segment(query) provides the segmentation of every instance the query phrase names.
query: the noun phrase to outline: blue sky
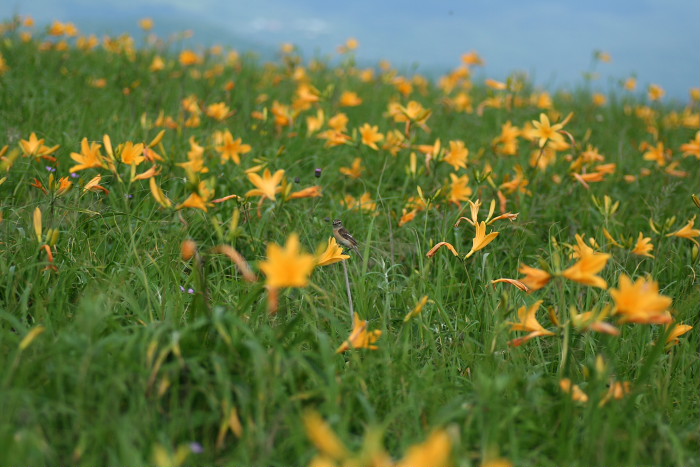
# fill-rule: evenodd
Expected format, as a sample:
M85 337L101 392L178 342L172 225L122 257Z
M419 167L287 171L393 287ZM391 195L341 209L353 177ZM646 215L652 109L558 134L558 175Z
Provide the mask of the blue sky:
M150 15L156 22L156 32L166 35L176 29L192 28L195 32L192 42L231 44L240 48L276 49L283 41L298 44L306 56L332 54L349 36L359 39L358 60L372 63L385 58L404 71L416 64L421 72L441 72L459 65L462 53L475 49L487 61L482 76L501 79L514 70L526 71L537 83L551 89L582 84L582 73L590 69L593 51L602 50L612 54L613 62L597 66L602 78L595 84L605 91L613 85L613 79L623 79L635 73L641 85L658 83L673 97L687 99L689 88L700 86L700 2L696 0L596 0L582 1L522 0L403 1L269 0L242 1L208 0L106 0L99 3L91 0L4 0L0 6L0 17L7 18L16 13L33 15L40 24L56 19L75 22L82 31L115 34L134 29L137 18Z

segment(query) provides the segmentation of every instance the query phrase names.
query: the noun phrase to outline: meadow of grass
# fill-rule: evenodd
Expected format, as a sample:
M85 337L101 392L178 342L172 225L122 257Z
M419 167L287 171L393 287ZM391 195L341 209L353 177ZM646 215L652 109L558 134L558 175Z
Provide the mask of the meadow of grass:
M480 466L700 465L697 244L698 140L700 90L692 90L687 103L667 102L659 87L639 89L626 77L601 95L590 79L571 92L537 89L519 73L503 83L479 79L479 55L468 53L453 71L438 80L404 75L387 64L358 69L352 40L333 59L309 60L287 45L272 64L222 48L184 50L186 42L165 42L145 32L143 38L89 38L58 22L48 30L33 28L29 19L13 19L1 26L0 49L0 465L345 465ZM337 217L359 242L362 259L352 250L344 261L332 247L319 265ZM609 56L599 53L594 64L603 68Z

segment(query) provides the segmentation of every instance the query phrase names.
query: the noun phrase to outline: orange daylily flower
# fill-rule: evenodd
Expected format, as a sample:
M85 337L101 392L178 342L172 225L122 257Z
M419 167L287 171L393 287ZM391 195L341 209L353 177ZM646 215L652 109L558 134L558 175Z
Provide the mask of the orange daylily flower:
M339 245L337 243L334 237L329 237L328 244L325 250L319 254L317 254L316 261L316 266L324 266L336 263L350 258L350 256L343 253L343 248Z
M363 101L355 92L349 91L344 91L340 97L339 102L339 106L344 107L350 107L359 106Z
M404 322L408 321L422 312L423 309L427 303L429 299L430 298L426 295L419 300L413 310L408 313L404 318Z
M501 279L496 279L491 281L495 288L495 284L500 283L507 283L512 285L525 292L529 292L530 290L526 284L518 280L506 278L499 278Z
M145 180L151 178L160 174L161 170L157 165L153 165L153 166L144 172L140 173L141 174L136 174L132 177L132 181L141 180Z
M22 149L25 156L30 156L41 157L48 156L60 148L59 144L53 147L48 147L44 145L44 139L39 139L33 131L28 140L20 139L20 145Z
M157 183L155 177L151 177L149 180L149 184L151 192L154 198L158 204L162 207L167 208L172 206L172 202L164 193L160 187Z
M666 165L671 156L671 149L665 149L663 142L658 142L656 146L651 146L647 145L647 151L643 155L643 160L655 161L660 168Z
M604 180L604 173L598 172L594 172L582 174L577 173L573 172L575 173L570 174L580 183L587 189L590 189L588 183L600 182Z
M476 51L470 51L470 52L463 54L461 58L463 63L467 65L483 65L484 63L483 59L479 55Z
M534 138L539 140L538 144L541 149L548 141L559 142L564 142L564 136L560 133L569 117L564 122L553 125L551 125L549 119L546 114L542 113L541 112L539 121L535 120L532 121L534 128L531 133Z
M460 224L462 220L469 222L474 227L478 222L478 216L479 210L482 204L481 200L477 198L476 202L470 201L472 200L467 200L470 205L470 210L471 218L464 217L460 217L454 225L455 228ZM492 205L493 207L493 202Z
M631 383L628 381L621 382L617 381L611 381L609 389L604 398L600 401L599 406L600 407L604 406L609 400L614 399L619 400L631 392Z
M353 196L348 194L344 197L343 204L349 209L354 209L372 212L376 214L377 204L372 198L370 192L366 192L358 199L354 198Z
M496 90L506 90L507 88L507 84L496 80L494 79L489 78L485 80L486 87L487 86Z
M302 252L298 234L292 233L288 238L284 248L272 242L267 245L267 259L258 266L266 274L266 284L269 288L296 287L306 287L309 282L309 278L316 264L316 260L314 256L310 254Z
M525 177L524 171L520 165L516 165L514 168L516 175L512 179L504 181L500 186L507 194L511 194L516 192L531 195L531 191L526 188L529 184L529 181ZM510 177L510 175L506 175L506 177Z
M398 130L394 129L387 132L385 138L383 146L382 144L382 149L387 150L392 156L396 156L400 150L407 146L406 141L405 135Z
M467 175L463 175L459 177L456 174L452 173L450 175L452 182L450 186L449 196L449 200L454 203L459 205L461 203L467 200L472 195L473 191L468 185L469 181L469 177Z
M610 314L610 305L604 307L601 311L594 310L581 313L578 313L575 307L570 307L570 314L572 323L578 330L590 330L616 336L617 336L621 333L615 326L603 320Z
M645 256L653 258L654 256L649 252L654 249L654 245L651 242L651 237L644 237L643 233L640 231L635 247L631 252L636 255Z
M235 139L235 141L229 130L226 130L221 136L221 140L219 145L214 148L221 154L221 163L224 164L229 160L233 160L237 165L240 164L240 155L245 154L251 151L252 147L247 144L243 144L241 138Z
M162 70L165 68L166 64L162 57L156 55L153 59L149 67L149 70L154 73Z
M205 181L201 181L198 186L196 192L191 193L189 197L182 203L175 208L178 210L187 207L200 209L206 212L208 211L208 207L213 204L209 201L214 197L214 192Z
M673 327L666 341L666 345L670 347L679 343L680 343L679 337L685 334L690 331L694 327L689 325L683 324L668 324Z
M122 162L129 165L133 165L137 166L145 160L144 151L144 144L142 143L135 144L131 142L126 142L121 148L120 157Z
M581 236L577 234L576 237L578 244L576 251L578 255L579 261L564 271L562 275L569 279L582 284L602 288L607 288L607 283L604 279L597 275L606 265L611 255L604 253L597 253L585 244Z
M402 212L402 216L399 221L398 225L400 227L414 220L419 210L415 209L409 211L408 209L404 208Z
M393 117L395 122L415 122L419 124L424 124L431 115L432 111L423 107L418 101L410 101L405 107L396 102L389 104L389 114Z
M322 109L318 109L316 115L317 116L310 116L306 117L307 129L307 135L311 135L315 133L321 129L325 121L325 117L324 113Z
M449 149L442 160L452 166L455 171L467 167L467 160L469 153L469 149L465 145L463 141L458 140L449 142Z
M188 162L178 163L177 165L184 168L188 173L208 173L209 169L204 164L204 147L197 143L194 136L189 137L190 150L187 155L188 157Z
M179 54L179 59L180 63L184 66L189 66L198 64L203 61L201 57L196 53L190 50L184 50Z
M292 115L290 114L289 107L275 100L272 105L271 109L270 109L274 117L276 127L279 129L286 126L290 126L293 121Z
M244 279L249 282L253 282L257 281L257 277L253 272L245 258L236 250L232 247L228 245L218 245L212 249L212 253L219 253L228 256L236 265Z
M667 237L674 236L683 238L687 238L697 245L699 245L698 241L694 238L700 236L700 230L693 228L696 216L693 216L687 223L684 227L675 232L670 233L666 235Z
M71 190L73 186L73 182L67 177L61 177L58 182L58 186L54 185L52 186L56 189L55 194L58 198Z
M455 256L459 256L459 254L454 247L450 243L446 242L440 242L433 247L432 247L426 255L428 257L433 257L440 248L444 246L448 248L453 254Z
M578 385L573 384L569 378L565 378L560 381L560 387L565 393L569 393L574 401L585 403L589 401L588 395L584 392L581 389Z
M651 101L661 100L660 99L665 95L665 91L661 86L654 84L650 84L648 88L648 96Z
M517 312L519 321L517 322L507 322L511 327L510 331L527 331L530 333L523 337L512 340L507 344L516 347L536 337L543 336L550 336L555 334L555 333L544 328L536 319L536 314L543 301L539 300L528 308L525 306L520 307Z
M671 322L671 317L668 310L672 304L672 298L658 294L658 283L651 279L639 278L634 284L627 275L622 274L619 279L619 289L610 289L610 293L616 305L617 314L621 315L620 323L629 322L647 324L658 324Z
M356 39L351 37L346 40L345 44L338 47L338 53L343 54L356 49L359 47L359 41Z
M320 92L313 86L307 83L300 83L296 91L296 98L294 101L293 106L295 110L302 111L311 108L312 104L320 101Z
M539 290L546 286L552 278L552 275L546 271L531 267L525 264L521 264L519 271L521 274L525 274L525 277L520 279L529 289L531 291Z
M47 196L49 192L43 184L38 178L35 178L33 183L29 184L32 186L39 189ZM1 179L4 181L5 178Z
M81 153L71 153L71 158L79 163L68 170L71 172L75 172L91 168L106 168L102 154L100 152L101 145L95 142L91 143L88 142L87 138L83 138L81 142Z
M109 190L99 184L103 175L99 174L86 183L83 189L84 192L89 191L102 191L106 194L109 194Z
M453 465L450 459L452 448L452 442L446 430L439 430L432 433L425 442L410 447L404 457L396 465L396 467L446 467Z
M343 132L347 131L347 126L349 119L346 114L342 113L338 113L329 119L328 124L330 128L339 132Z
M207 116L216 120L222 121L228 118L233 115L230 108L224 102L220 102L207 106L206 113Z
M320 197L322 196L322 187L317 185L310 187L291 193L286 199L288 200L305 198Z
M499 234L499 232L492 232L487 235L486 232L486 223L483 221L475 225L475 235L473 239L473 244L471 250L466 254L465 259L470 257L474 253L484 248L494 240Z
M382 330L367 331L368 321L360 319L358 314L356 312L353 316L354 323L352 332L346 341L341 344L336 351L336 353L342 353L350 349L363 348L367 348L371 350L377 350L378 346L374 345L382 335Z
M147 17L139 20L139 26L146 31L150 31L153 27L154 26L154 22L152 18Z
M355 179L360 178L365 169L362 165L362 158L357 157L353 161L351 167L342 167L339 169L340 173L341 173Z
M686 157L693 156L700 160L700 131L695 133L695 138L689 142L684 144L680 148L683 152L683 156Z
M379 149L376 143L381 141L385 138L380 132L379 134L378 126L372 126L366 122L362 127L359 128L359 132L361 136L361 143L370 147L375 150Z
M330 129L325 131L318 134L317 137L326 140L325 147L333 147L340 146L346 144L352 140L352 137L342 132Z
M317 412L309 411L304 414L304 424L307 435L312 442L321 453L331 459L343 459L349 456L349 451L333 431L331 427L327 424Z
M255 196L259 196L263 199L269 199L273 201L276 199L275 195L283 190L280 184L283 180L285 171L282 169L276 171L274 175L272 175L269 169L265 169L262 177L256 173L248 173L249 181L257 187L251 190L246 193L246 197Z

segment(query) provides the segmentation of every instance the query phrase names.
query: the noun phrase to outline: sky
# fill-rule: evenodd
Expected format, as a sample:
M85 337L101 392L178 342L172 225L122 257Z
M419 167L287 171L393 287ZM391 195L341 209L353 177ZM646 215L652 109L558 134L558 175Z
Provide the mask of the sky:
M102 0L2 0L0 18L8 20L13 14L32 15L40 25L54 20L73 21L82 32L113 35L137 30L136 21L148 15L156 22L155 32L165 36L177 30L191 29L195 33L186 46L228 44L242 51L256 50L268 53L287 41L296 44L306 57L329 56L351 36L361 43L356 53L359 62L370 65L384 58L401 70L431 74L443 73L459 65L461 54L474 50L484 58L486 64L480 75L502 80L511 72L524 71L539 85L549 90L570 89L583 84L583 72L594 71L601 75L593 85L603 91L614 89L620 81L634 74L642 87L654 83L662 86L671 98L687 100L690 87L700 87L700 2L696 0L589 0L585 2L568 0L404 0L400 2L392 0L253 0ZM592 57L597 49L612 55L612 63L598 63L592 71Z

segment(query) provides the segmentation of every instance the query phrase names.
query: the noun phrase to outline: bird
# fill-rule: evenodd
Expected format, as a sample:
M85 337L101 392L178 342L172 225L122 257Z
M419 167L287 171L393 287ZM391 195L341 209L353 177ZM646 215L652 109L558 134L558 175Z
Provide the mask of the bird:
M349 232L343 225L341 220L337 219L333 221L333 234L337 241L342 245L355 251L358 255L361 260L363 259L358 247L358 242Z

